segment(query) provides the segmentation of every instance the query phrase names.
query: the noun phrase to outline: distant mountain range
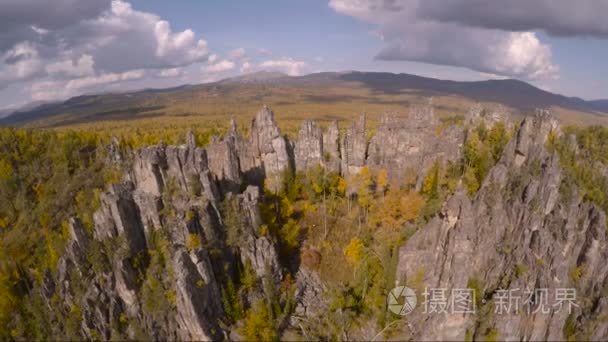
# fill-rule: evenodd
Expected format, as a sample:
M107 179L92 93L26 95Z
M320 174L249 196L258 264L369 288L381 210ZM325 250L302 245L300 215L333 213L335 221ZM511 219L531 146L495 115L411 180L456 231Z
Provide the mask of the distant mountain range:
M63 102L47 103L35 107L29 106L0 119L2 125L21 125L56 126L86 121L123 119L133 117L140 118L144 115L158 115L158 111L163 110L178 103L182 104L197 101L197 106L204 106L206 98L216 98L235 96L231 101L239 101L237 94L245 93L253 99L262 99L270 94L279 94L281 89L289 88L292 92L305 94L312 89L364 89L370 94L368 98L379 95L457 96L479 102L499 103L520 111L528 111L538 108L558 107L570 111L588 113L600 118L608 117L608 100L587 101L576 97L569 97L545 91L522 81L512 79L465 82L435 79L407 74L352 71L354 72L331 72L317 73L296 77L274 72L260 72L222 80L217 82L197 85L188 85L164 89L148 89L134 92L78 96ZM307 100L326 103L352 100L362 97L353 95L331 97L309 96Z

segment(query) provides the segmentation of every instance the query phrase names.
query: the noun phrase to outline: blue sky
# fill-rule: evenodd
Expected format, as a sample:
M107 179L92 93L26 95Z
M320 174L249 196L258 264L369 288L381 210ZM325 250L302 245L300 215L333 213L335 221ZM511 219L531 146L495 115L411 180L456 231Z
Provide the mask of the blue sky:
M493 78L518 78L550 91L589 99L608 98L608 25L603 17L608 10L608 0L574 2L565 0L537 1L484 2L480 0L454 0L449 3L439 0L261 0L254 1L148 0L55 0L3 0L0 7L0 108L16 107L32 101L55 101L81 94L174 86L186 83L201 83L260 70L275 70L294 75L323 71L361 70L416 74L431 77L466 81Z
M382 42L373 35L374 25L359 21L352 17L342 15L331 9L326 0L270 0L248 1L231 0L213 1L183 0L179 1L147 0L133 0L133 5L137 8L156 13L161 13L179 30L190 28L203 33L210 44L225 52L241 47L251 50L266 48L275 54L309 61L317 69L327 71L356 70L419 74L425 76L459 80L481 80L489 77L466 69L403 61L387 61L375 60L375 56L382 47ZM559 80L528 81L542 88L571 96L579 96L587 99L608 98L608 41L590 38L556 38L540 33L542 39L552 46L554 59L560 67L561 72ZM319 57L323 58L323 62L314 61Z

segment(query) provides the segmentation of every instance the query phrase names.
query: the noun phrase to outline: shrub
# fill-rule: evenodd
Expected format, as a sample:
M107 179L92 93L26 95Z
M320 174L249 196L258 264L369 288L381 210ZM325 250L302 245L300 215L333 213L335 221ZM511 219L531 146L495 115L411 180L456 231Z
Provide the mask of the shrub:
M346 259L350 264L355 265L359 264L363 258L365 253L364 249L365 247L361 239L357 238L353 238L347 246L345 247L344 252Z
M278 341L279 339L278 330L274 323L273 318L265 302L260 300L253 304L251 309L247 312L241 332L245 340L250 341Z
M197 249L201 248L202 244L201 245L201 240L199 234L195 233L189 233L186 238L186 249L187 249L189 253Z

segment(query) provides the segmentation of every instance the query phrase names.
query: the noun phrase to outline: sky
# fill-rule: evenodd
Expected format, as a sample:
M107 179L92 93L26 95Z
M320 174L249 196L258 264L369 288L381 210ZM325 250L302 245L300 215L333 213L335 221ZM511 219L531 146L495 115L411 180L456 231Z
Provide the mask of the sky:
M608 0L522 0L500 1L467 0L112 0L1 0L0 5L0 109L17 108L31 102L63 100L78 95L202 83L262 70L278 71L294 76L323 71L382 71L464 81L506 78L516 78L552 92L589 99L608 98L608 5Z

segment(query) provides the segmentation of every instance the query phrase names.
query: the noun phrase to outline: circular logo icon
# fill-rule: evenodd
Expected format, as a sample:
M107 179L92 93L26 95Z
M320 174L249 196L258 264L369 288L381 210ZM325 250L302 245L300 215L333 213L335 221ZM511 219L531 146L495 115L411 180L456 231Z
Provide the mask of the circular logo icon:
M416 306L417 302L417 298L415 292L411 288L403 286L399 286L394 288L389 292L387 302L388 310L394 313L402 316L408 314L413 311Z

